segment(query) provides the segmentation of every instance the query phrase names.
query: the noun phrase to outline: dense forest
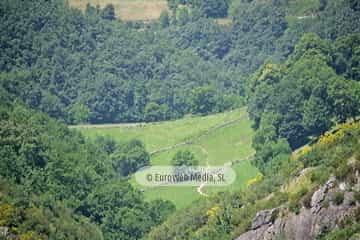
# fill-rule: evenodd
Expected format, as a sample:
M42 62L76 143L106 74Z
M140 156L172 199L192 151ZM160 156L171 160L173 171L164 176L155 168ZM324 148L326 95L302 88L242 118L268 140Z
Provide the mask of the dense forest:
M12 104L10 100L2 94L1 104L0 151L0 190L3 195L0 196L0 225L10 227L14 234L20 235L20 239L138 239L153 226L158 224L162 221L174 210L174 206L169 202L165 201L144 202L141 192L132 188L125 177L136 169L147 164L148 155L141 142L134 140L120 145L109 139L99 137L93 142L87 141L78 133L70 130L65 126L43 114L31 110L19 103Z
M84 11L72 8L64 0L2 0L0 6L0 226L6 226L14 239L233 239L248 230L257 211L288 203L290 211L297 213L301 207L306 207L310 194L332 174L342 180L351 180L360 168L359 125L345 123L349 121L357 122L360 112L360 3L355 0L320 0L318 6L302 16L293 15L291 0L168 0L169 10L162 13L159 20L150 22L124 22L116 18L113 6L100 7L88 5ZM263 173L250 189L219 193L196 202L186 209L177 211L171 202L160 200L145 202L142 192L133 188L129 181L130 175L140 168L149 165L149 154L140 140L118 142L106 137L98 137L94 140L88 139L64 124L97 123L148 122L176 119L188 114L205 115L234 109L246 105L255 132L252 145L256 152L253 163ZM311 186L294 195L280 191L281 186L298 175L301 170L309 167L316 169L311 174ZM318 239L346 239L360 231L359 218L353 218L354 225L344 224L337 230L330 229ZM297 161L293 161L291 152L310 142L311 149L301 155ZM218 17L232 20L230 24L219 24ZM190 156L191 152L180 152L174 163L180 162L181 154ZM355 165L350 167L345 160L354 157ZM338 127L337 132L323 135L334 126ZM357 191L355 202L360 201Z
M2 51L0 62L1 86L14 95L20 97L30 108L35 108L67 123L80 123L84 122L99 123L161 120L181 117L187 113L203 114L222 111L244 105L246 93L245 79L267 60L271 59L278 63L282 62L293 50L294 45L304 32L313 31L323 38L332 40L349 33L355 33L359 31L358 7L355 1L330 1L317 12L317 17L303 20L289 24L286 19L287 9L286 1L234 1L229 10L233 22L232 26L221 26L211 17L224 15L210 12L223 9L215 4L223 1L197 1L188 8L175 8L176 14L171 17L165 12L159 21L148 24L140 23L127 23L114 19L114 13L110 7L101 9L89 5L83 14L79 9L72 9L61 0L51 1L17 1L2 1L0 6L1 30L1 38L0 43ZM199 107L189 100L200 94L206 94L211 104L198 102ZM352 64L350 59L345 56L346 64Z

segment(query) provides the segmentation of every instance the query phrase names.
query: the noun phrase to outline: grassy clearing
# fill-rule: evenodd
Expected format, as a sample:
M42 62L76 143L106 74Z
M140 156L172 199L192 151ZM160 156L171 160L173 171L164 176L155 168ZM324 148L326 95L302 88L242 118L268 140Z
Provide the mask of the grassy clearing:
M214 20L219 24L219 25L228 27L232 25L232 19L230 18L218 18Z
M162 199L172 201L176 205L177 209L180 209L187 206L197 199L201 198L197 191L196 192L197 187L158 187L156 188L152 188L144 189L144 193L145 197L149 200ZM253 178L257 175L258 171L249 161L243 161L240 163L236 164L233 168L236 173L236 179L234 183L229 186L225 187L209 187L205 186L203 189L203 192L208 195L221 191L233 191L241 189L246 187L246 183L248 180Z
M243 159L254 153L251 147L251 140L253 133L248 118L244 118L230 125L216 130L192 143L192 144L180 146L153 156L152 161L152 165L164 165L169 164L172 158L178 150L189 150L194 153L197 159L201 165L223 165L223 164Z
M255 177L258 171L246 158L255 153L251 146L251 140L253 135L253 131L245 109L239 109L234 111L202 117L189 117L174 121L136 125L125 124L94 126L80 126L79 129L88 137L93 138L97 135L103 135L112 137L118 141L122 141L137 138L144 142L149 152L151 152L172 146L176 147L151 155L151 165L169 165L173 157L178 150L183 150L187 149L194 153L200 165L220 166L226 164L234 163L233 168L237 175L235 182L231 185L226 187L214 187L204 186L203 190L206 194L210 194L220 191L239 189L246 186L247 181ZM133 177L130 181L136 187L143 190L146 199L151 200L162 198L171 201L179 208L185 207L195 200L201 197L197 191L197 187L144 187L137 184ZM178 143L183 143L187 140L187 144L178 145Z
M319 0L291 0L289 2L286 19L289 25L291 25L299 21L304 21L310 19L310 20L315 17L315 14L318 10L320 3L319 5Z
M319 7L319 0L290 0L289 2L288 13L289 15L296 16L301 16L308 15L316 11Z
M110 3L114 5L115 9L116 15L119 19L126 21L146 21L158 19L162 11L167 10L168 8L166 0L116 0L118 1L112 0L69 0L69 5L84 10L88 2L89 3L95 6L96 5L103 7Z
M114 125L110 124L108 128L104 125L100 128L95 125L90 125L80 126L79 129L85 136L93 138L97 135L102 136L109 136L120 142L123 141L127 141L136 138L144 142L148 151L151 152L166 147L191 139L205 132L211 128L240 118L247 115L245 109L240 109L229 112L202 117L189 117L173 121L168 121L157 123L152 123L140 125L136 125L135 127L129 127L129 124L118 124Z
M177 209L180 209L187 206L197 199L202 198L197 191L197 187L195 186L156 187L145 187L141 186L136 182L134 178L131 178L130 183L135 187L142 190L144 194L146 199L150 201L157 199L169 200L175 204ZM234 183L228 186L224 187L204 186L203 191L205 194L210 195L220 191L233 191L245 188L248 180L254 178L258 174L258 170L253 166L249 160L245 160L233 166L233 168L236 173L236 179Z

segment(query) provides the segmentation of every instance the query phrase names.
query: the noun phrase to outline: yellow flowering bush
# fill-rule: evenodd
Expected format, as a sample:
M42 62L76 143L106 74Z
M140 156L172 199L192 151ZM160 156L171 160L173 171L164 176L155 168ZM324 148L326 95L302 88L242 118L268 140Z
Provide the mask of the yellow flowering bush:
M11 218L15 211L12 205L5 203L1 205L0 206L0 226L4 226L8 225Z
M335 141L336 139L336 138L335 134L331 133L326 133L320 137L318 143L320 144L327 145Z
M219 208L219 206L215 206L213 207L207 211L207 215L210 217L213 217L217 215Z
M20 240L42 240L43 238L36 233L32 231L28 232L27 232L20 235Z
M260 173L258 173L255 178L253 178L247 181L246 186L249 187L254 184L261 181L263 179L263 175Z
M356 124L351 122L352 123L348 122L350 123L345 123L340 125L338 131L334 133L326 133L319 138L318 143L321 144L327 145L333 143L333 142L342 138L345 136L345 132L346 130L350 130L356 128Z
M307 145L305 146L301 149L300 155L305 155L309 153L312 149L310 146Z

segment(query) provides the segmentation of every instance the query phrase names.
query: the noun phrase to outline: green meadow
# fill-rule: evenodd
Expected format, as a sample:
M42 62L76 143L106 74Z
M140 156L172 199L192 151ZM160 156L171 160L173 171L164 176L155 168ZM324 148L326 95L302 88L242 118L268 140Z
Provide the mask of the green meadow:
M227 165L232 167L236 173L236 179L234 183L225 187L211 187L206 185L201 188L201 192L206 195L200 195L198 187L193 186L181 187L148 187L140 186L133 177L130 180L134 186L144 192L145 197L149 200L160 199L170 200L179 208L185 207L195 200L218 191L235 190L246 186L246 182L256 176L258 172L256 168L250 164L250 159L254 152L251 146L251 141L253 134L251 127L251 123L247 116L246 109L242 108L228 112L206 116L189 116L179 120L154 123L134 124L90 125L79 126L77 127L86 137L93 138L97 136L107 136L112 138L119 142L126 141L136 138L144 142L148 151L151 153L151 165L170 165L172 159L176 152L180 150L190 150L202 166L220 166Z

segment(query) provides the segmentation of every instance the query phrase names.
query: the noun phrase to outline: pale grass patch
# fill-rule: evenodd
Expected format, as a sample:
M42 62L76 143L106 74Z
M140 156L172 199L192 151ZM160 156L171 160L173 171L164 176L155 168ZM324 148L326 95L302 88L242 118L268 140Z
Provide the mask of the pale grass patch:
M219 18L215 20L219 25L226 26L231 26L232 24L232 19L230 18Z
M87 2L94 6L98 5L102 8L108 4L113 4L115 8L116 16L118 18L125 21L136 21L140 20L147 21L155 20L159 18L163 10L168 10L167 1L165 0L69 0L70 6L78 8L82 10L86 8Z

